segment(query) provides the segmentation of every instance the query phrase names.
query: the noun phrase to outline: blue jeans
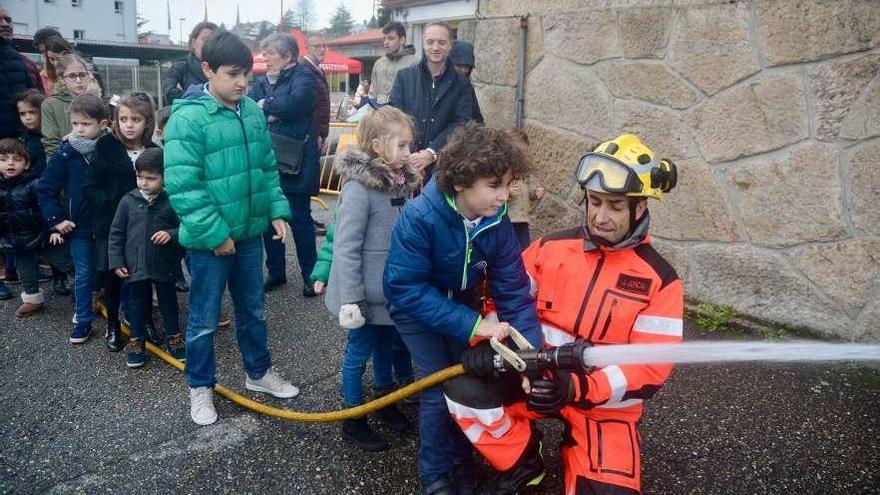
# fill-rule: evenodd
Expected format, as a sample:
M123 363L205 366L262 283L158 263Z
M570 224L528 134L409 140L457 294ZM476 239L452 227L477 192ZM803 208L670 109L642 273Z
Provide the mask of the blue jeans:
M4 259L4 268L7 272L12 271L16 271L16 263L14 250L10 249L3 249Z
M185 374L190 387L211 387L215 384L216 366L213 338L217 326L223 292L228 284L234 307L236 337L247 375L253 379L261 379L271 365L264 311L264 298L262 274L263 248L259 237L235 242L236 254L229 256L216 256L212 250L193 250L189 251L191 276L190 306L186 334L186 361Z
M392 358L392 365L394 377L398 385L404 385L414 381L414 374L412 358L397 329L394 327L393 336L393 341L391 345ZM374 363L376 358L374 355Z
M289 223L292 231L302 278L305 284L309 284L310 276L317 259L316 239L314 225L311 215L311 209L310 196L306 194L286 194L292 215ZM271 239L276 233L270 225L263 238L267 258L266 265L270 277L286 279L286 269L285 246L283 242Z
M78 326L90 325L93 319L92 302L93 281L94 277L93 254L94 242L92 238L70 237L68 241L75 272L74 283L75 312Z
M435 386L420 393L419 427L420 443L418 454L419 474L425 487L440 478L448 475L454 464L473 464L472 446L456 423L451 419L441 386ZM468 345L466 341L453 339L433 331L405 317L399 317L394 319L401 336L412 356L421 378L453 365L460 363L461 354Z
M380 390L393 388L394 383L392 377L392 357L394 336L397 332L394 326L367 324L361 328L348 330L348 335L342 370L342 390L344 402L348 406L356 406L363 403L363 394L362 379L367 362L372 355L374 372L373 387Z
M180 333L179 314L179 307L174 282L155 282L150 279L127 283L123 286L127 291L128 298L127 309L131 327L131 337L142 341L146 340L146 323L152 319L152 289L155 284L159 307L165 327L165 337Z

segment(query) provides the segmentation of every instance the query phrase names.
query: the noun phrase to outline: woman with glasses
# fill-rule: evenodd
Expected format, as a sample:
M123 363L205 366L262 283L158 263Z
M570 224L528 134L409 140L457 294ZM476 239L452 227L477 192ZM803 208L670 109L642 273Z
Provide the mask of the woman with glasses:
M76 54L69 53L59 56L55 62L56 78L56 84L52 96L45 99L41 107L43 142L47 158L53 156L60 145L62 139L71 132L71 126L67 114L70 103L75 97L85 93L90 93L100 97L101 91L86 61Z
M319 172L317 132L312 118L317 104L317 91L314 78L304 64L299 62L299 48L295 39L289 34L272 34L260 44L269 69L266 75L258 78L251 87L249 96L257 101L267 119L269 132L272 136L280 177L280 185L289 203L292 215L290 223L297 252L297 259L303 284L302 293L304 297L312 297L316 295L309 277L317 259L315 232L311 217L310 197L318 193L319 181ZM287 283L284 243L274 238L274 233L267 231L263 238L267 256L268 277L264 285L264 290L269 291Z

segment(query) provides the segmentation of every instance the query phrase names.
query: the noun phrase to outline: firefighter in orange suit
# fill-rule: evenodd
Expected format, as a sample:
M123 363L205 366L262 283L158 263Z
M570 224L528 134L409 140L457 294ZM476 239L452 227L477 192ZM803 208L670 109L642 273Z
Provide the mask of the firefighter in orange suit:
M634 135L626 134L603 143L581 159L575 177L586 193L584 225L539 238L524 252L524 262L532 282L546 346L598 346L633 343L676 343L682 340L683 286L672 266L651 247L647 198L659 199L676 184L675 164L659 158ZM469 374L445 384L447 407L470 441L499 473L490 493L523 493L540 484L544 476L539 431L532 420L543 417L559 417L567 423L566 438L561 449L565 470L565 495L626 495L640 493L640 452L637 428L644 400L651 398L667 379L672 365L614 365L596 369L585 366L575 371L546 371L524 383L517 374L495 372L493 349L485 342L466 350L461 360Z

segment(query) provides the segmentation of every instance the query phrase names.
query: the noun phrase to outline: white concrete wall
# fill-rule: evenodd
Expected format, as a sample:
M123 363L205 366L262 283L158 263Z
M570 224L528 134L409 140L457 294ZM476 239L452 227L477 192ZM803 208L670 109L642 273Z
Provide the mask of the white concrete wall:
M57 28L66 39L73 40L75 30L83 30L85 40L137 42L136 0L122 0L122 13L115 13L115 0L78 0L78 6L74 6L74 0L2 0L0 2L9 12L13 19L16 35L33 35L39 28L51 26Z

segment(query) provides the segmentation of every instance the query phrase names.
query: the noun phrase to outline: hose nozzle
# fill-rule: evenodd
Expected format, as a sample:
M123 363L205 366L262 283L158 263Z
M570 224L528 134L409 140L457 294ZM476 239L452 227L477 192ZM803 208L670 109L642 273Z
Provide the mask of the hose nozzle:
M585 362L585 350L592 345L584 339L579 339L574 342L543 349L522 349L515 352L516 360L509 360L503 353L496 354L494 361L495 368L499 371L533 372L547 370L564 370L583 373L589 373L594 368Z

